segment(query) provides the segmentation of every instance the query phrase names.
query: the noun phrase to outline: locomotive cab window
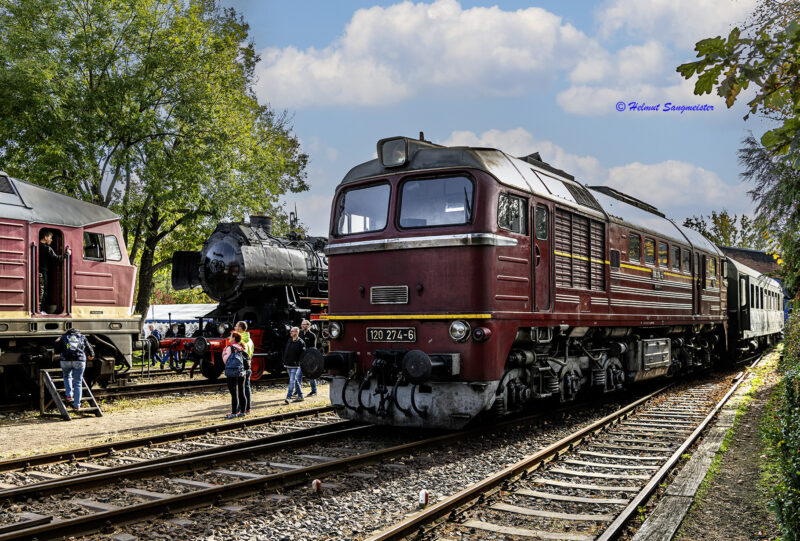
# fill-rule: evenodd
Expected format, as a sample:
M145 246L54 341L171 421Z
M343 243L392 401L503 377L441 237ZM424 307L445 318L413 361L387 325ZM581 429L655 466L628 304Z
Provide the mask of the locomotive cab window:
M386 228L389 203L390 187L387 183L371 186L348 189L341 193L336 207L336 235L346 235L378 231Z
M105 235L105 247L106 259L109 261L119 261L122 259L122 255L119 243L115 235Z
M672 257L672 269L676 270L680 270L680 260L681 262L680 256L681 250L679 247L673 246L671 255Z
M526 213L527 203L525 199L513 195L502 193L498 199L498 209L497 213L498 219L498 226L502 229L521 234L527 234L527 224Z
M641 238L638 234L630 233L628 239L628 260L632 261L641 262Z
M84 232L83 237L83 260L104 261L105 247L104 236L100 233L96 233Z
M540 240L547 240L548 236L548 209L543 206L537 206L535 212L535 218L536 238Z
M655 261L655 243L653 239L646 238L644 242L644 252L645 263L649 265L654 265Z
M614 249L610 249L610 264L611 270L619 271L620 267L620 252Z
M461 176L428 179L418 179L408 180L403 183L401 190L401 201L399 217L399 225L403 228L412 228L442 226L465 224L472 220L473 184L469 178ZM527 208L526 204L522 201L523 209Z
M668 268L668 258L669 252L667 243L659 241L658 244L658 254L659 266L663 268Z

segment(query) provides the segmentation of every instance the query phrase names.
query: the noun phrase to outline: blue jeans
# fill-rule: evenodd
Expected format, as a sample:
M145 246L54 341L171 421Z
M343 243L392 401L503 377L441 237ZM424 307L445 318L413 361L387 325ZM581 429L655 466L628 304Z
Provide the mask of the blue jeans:
M246 406L245 410L248 411L251 409L251 382L250 377L252 374L252 370L247 370L245 374L244 387L244 392L245 396Z
M309 382L311 387L311 391L312 393L316 393L317 391L316 379L310 379Z
M86 365L86 362L76 361L61 361L61 365L64 381L64 387L67 398L73 398L73 404L76 409L80 407L82 391L82 380Z
M302 398L303 396L301 388L302 374L300 367L286 367L289 374L289 385L287 395L287 399L291 398L293 392L296 387L296 393L298 397Z

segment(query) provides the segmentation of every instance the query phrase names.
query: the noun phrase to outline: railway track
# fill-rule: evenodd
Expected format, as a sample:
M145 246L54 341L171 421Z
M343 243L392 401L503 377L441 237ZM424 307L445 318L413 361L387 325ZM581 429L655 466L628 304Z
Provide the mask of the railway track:
M216 381L194 379L192 380L184 380L144 383L112 388L99 388L94 391L95 397L100 398L135 397L141 397L176 392L227 391L227 386L224 380ZM253 387L283 383L289 381L283 376L265 376L258 380L250 382Z
M404 539L462 538L477 539L500 536L567 541L607 541L615 538L628 521L647 500L689 447L695 442L745 378L740 373L719 402L715 403L709 398L721 392L723 384L706 384L693 387L687 392L672 395L660 391L643 398L580 430L492 476L373 536L370 541L382 541Z

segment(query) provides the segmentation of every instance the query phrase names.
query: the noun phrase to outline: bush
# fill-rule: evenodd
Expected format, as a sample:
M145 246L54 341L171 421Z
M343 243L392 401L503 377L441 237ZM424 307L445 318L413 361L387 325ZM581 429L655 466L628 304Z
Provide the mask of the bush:
M777 453L781 480L775 488L773 507L775 511L786 541L800 541L800 319L796 312L787 323L782 360L779 367L783 374L783 402L778 413L779 421L779 432L776 439Z

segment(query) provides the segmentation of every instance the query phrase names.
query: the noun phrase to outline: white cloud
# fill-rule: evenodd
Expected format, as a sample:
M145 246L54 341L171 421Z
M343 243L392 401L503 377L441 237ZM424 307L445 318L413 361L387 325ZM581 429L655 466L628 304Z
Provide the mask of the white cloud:
M579 182L589 185L607 185L654 205L670 217L678 219L698 214L708 214L713 210L727 209L734 213L748 212L752 209L744 185L740 183L733 185L727 184L715 173L689 163L673 160L650 164L636 162L610 168L605 167L594 156L579 156L568 152L558 145L549 141L538 140L529 132L522 128L507 130L489 130L478 135L470 131L455 131L441 144L491 147L500 149L511 155L522 156L538 151L545 161L574 175Z
M456 0L436 0L432 4L404 2L386 7L374 7L356 11L341 37L324 49L269 48L261 52L257 90L264 98L281 107L341 105L374 106L397 102L420 94L440 91L449 96L483 97L488 96L516 96L552 82L560 70L569 70L586 55L598 49L596 43L560 17L540 8L533 7L512 12L493 7L462 8Z
M671 41L680 48L692 50L696 42L705 38L728 34L732 27L742 23L755 9L758 0L610 0L597 14L602 33L608 36L623 28L636 37L658 35Z

